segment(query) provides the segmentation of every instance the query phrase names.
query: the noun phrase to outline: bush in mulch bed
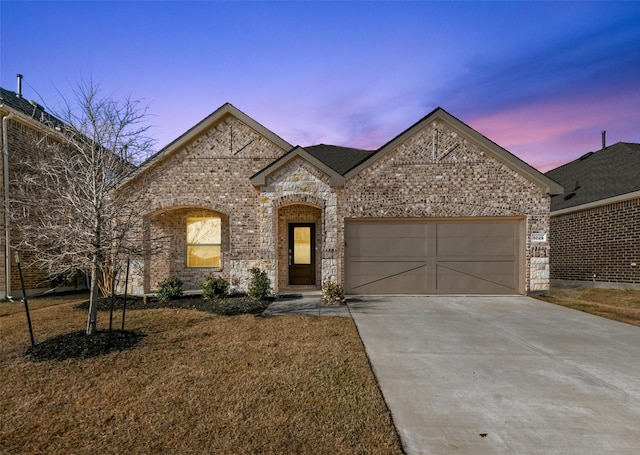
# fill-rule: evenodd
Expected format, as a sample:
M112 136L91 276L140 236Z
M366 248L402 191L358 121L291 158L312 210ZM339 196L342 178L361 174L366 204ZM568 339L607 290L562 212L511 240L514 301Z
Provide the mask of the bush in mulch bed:
M127 302L127 311L132 310L163 308L190 309L202 311L224 316L231 316L243 314L261 314L273 301L273 299L267 299L259 300L243 295L237 295L229 296L223 299L205 299L199 296L183 296L177 299L165 301L161 301L155 298L149 298L145 304L143 299L138 297L128 297ZM98 311L109 311L111 306L111 298L103 298L98 300ZM123 297L117 296L113 305L115 310L122 310L124 301ZM77 309L88 310L88 301L76 306Z
M134 347L145 335L139 332L124 330L114 330L110 333L107 331L98 331L92 335L88 335L83 331L79 331L61 335L42 342L28 348L26 354L34 360L39 361L46 361L50 360L61 361L74 358L83 359L100 356L116 350L122 350Z

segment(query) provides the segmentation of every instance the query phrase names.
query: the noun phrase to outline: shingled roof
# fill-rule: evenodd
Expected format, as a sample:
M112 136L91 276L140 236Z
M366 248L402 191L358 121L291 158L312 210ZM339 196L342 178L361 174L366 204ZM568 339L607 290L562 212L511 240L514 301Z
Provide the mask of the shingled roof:
M322 144L304 147L307 152L340 174L343 175L350 170L372 155L376 151L365 150L338 146Z
M571 162L547 172L546 175L564 186L565 194L551 197L551 210L555 211L590 203L633 192L640 191L640 144L619 142L596 152L590 152Z
M30 100L18 95L17 93L0 87L0 106L6 106L38 122L44 123L50 126L60 126L64 125L62 121L46 111L44 107L34 101Z

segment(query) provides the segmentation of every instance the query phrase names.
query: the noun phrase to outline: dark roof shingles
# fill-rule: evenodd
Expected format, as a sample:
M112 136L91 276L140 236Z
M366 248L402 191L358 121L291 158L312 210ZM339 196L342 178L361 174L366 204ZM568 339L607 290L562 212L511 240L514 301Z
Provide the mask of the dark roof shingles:
M17 95L17 93L0 87L0 104L3 104L39 122L47 124L51 126L59 126L64 125L62 121L53 115L47 112L44 107L33 101Z
M555 211L589 203L633 192L640 191L640 144L619 142L602 150L585 155L569 163L547 172L546 175L564 186L566 194L551 197L551 210Z
M322 144L304 147L307 152L341 175L345 174L350 170L372 155L376 151L365 150L338 146Z

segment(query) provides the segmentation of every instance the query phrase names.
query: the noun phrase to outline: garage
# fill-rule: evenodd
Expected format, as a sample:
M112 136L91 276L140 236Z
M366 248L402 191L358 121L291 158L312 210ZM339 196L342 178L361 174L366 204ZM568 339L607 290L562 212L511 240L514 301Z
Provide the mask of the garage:
M440 220L350 220L345 223L345 274L346 292L350 294L521 294L524 290L522 259L524 222L520 219L492 218L488 219Z

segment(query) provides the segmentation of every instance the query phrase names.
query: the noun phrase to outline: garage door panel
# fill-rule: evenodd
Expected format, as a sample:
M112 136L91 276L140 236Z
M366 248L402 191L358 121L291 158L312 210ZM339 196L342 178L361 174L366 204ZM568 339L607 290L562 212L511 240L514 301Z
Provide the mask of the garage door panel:
M515 234L514 226L512 223L498 222L466 222L439 223L437 226L437 235L439 238L448 237L456 237L460 238L473 237L513 237Z
M519 266L522 229L521 221L509 220L486 221L482 220L447 221L390 221L381 222L351 221L346 223L346 290L350 293L373 294L405 294L409 293L426 294L511 294L519 292ZM414 264L425 264L418 270L411 270Z
M352 261L351 276L358 276L364 274L376 274L381 276L392 275L400 273L412 273L411 271L426 267L426 263L423 261L412 261L401 260L397 261ZM415 272L420 273L424 274L424 272Z
M487 289L494 289L493 292L506 293L515 293L515 278L513 273L514 265L513 261L503 262L499 262L477 261L478 262L438 262L437 267L437 272L438 288L454 279L457 287L464 283L464 289L471 293L476 292L486 292ZM448 283L445 287L449 288Z
M347 288L346 293L351 294L424 294L425 282L425 277L411 277L403 276L401 277L394 277L386 280L376 281L371 280L361 285L358 285L351 288Z
M437 259L439 263L454 262L481 262L485 261L490 262L509 262L513 263L516 259L516 256L512 255L497 256L482 256L474 255L472 256L438 256Z
M394 239L386 238L371 238L353 239L347 240L347 244L352 257L354 258L361 257L407 257L424 257L426 254L426 243L424 238L407 238L399 237Z
M512 262L475 262L471 263L465 262L438 262L438 276L456 275L463 274L469 276L477 277L481 279L488 279L493 276L501 276L509 278L505 281L499 281L503 284L510 284L513 277L513 268L514 266Z
M349 286L346 290L348 293L365 294L390 294L397 293L408 294L408 293L417 294L424 293L426 274L422 274L411 274L389 275L382 276L378 275L361 275L352 279ZM402 289L402 291L396 291Z
M408 289L405 293L409 292L414 293L424 288L427 275L426 262L398 261L354 261L351 265L349 277L347 284L347 292L358 293L389 293L389 289L400 288Z
M438 271L437 276L437 288L440 293L459 293L463 290L470 294L511 294L515 293L515 283L513 273L513 264L497 264L493 263L472 265L466 264L448 264L444 266L440 264L437 267Z
M364 224L357 224L353 223L347 225L346 236L347 240L355 238L388 238L407 237L424 238L426 227L424 223L404 222L388 223L390 222L371 222Z
M437 277L438 282L437 286L439 294L467 294L471 295L486 294L493 294L500 295L505 294L510 295L515 293L512 287L504 286L499 285L489 280L482 280L464 275L458 276L446 275Z
M448 224L438 224L437 229L437 256L458 256L467 255L486 256L513 255L516 237L515 226L508 224L489 223L485 224L473 223L452 223Z
M485 237L483 238L475 238L471 239L467 238L448 238L444 239L438 238L437 243L437 252L438 256L465 256L469 255L482 256L490 256L513 255L515 239L503 239L492 237Z

